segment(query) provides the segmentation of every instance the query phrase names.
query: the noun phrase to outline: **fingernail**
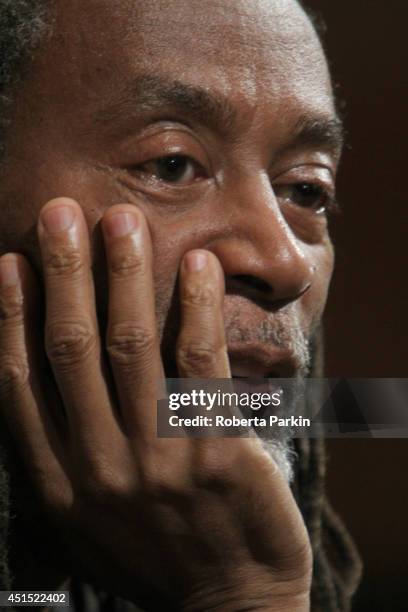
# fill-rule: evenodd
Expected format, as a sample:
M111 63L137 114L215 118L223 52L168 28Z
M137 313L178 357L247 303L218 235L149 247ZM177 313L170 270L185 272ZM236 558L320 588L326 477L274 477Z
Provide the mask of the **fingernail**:
M200 251L188 253L185 259L186 267L189 272L199 272L203 270L206 266L208 261L208 256L206 252Z
M4 259L0 259L0 286L4 287L17 285L19 281L18 267L15 259L9 258Z
M105 220L105 225L109 236L113 238L121 237L131 233L135 231L139 226L139 220L136 214L128 212L123 212L119 213L115 213L108 216Z
M75 216L74 208L64 205L52 207L42 213L41 219L47 231L52 234L68 230L72 226Z

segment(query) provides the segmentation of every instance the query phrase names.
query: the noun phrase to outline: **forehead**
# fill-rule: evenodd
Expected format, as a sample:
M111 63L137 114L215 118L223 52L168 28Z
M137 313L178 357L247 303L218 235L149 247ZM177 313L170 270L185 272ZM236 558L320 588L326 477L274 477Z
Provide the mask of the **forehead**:
M72 100L81 94L81 105L101 93L107 98L112 97L137 75L154 74L214 90L234 100L241 106L250 109L263 103L277 107L297 104L327 112L332 109L332 89L326 61L320 43L308 18L295 0L204 0L119 0L115 2L104 0L57 0L53 35L44 62L52 58L51 70L59 72L55 80L64 96L68 94ZM71 89L75 83L76 92Z

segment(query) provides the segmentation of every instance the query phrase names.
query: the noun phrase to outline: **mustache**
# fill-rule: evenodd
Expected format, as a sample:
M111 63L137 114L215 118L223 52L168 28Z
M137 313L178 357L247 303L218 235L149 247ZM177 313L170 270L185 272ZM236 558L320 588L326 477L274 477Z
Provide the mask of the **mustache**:
M254 319L248 319L238 305L227 312L224 321L227 345L235 344L256 343L266 345L273 345L290 353L297 367L296 377L305 378L310 374L314 359L313 350L315 335L319 328L319 320L313 320L309 328L305 332L301 324L298 311L294 304L287 305L284 309L260 313L260 309L256 308L257 314ZM161 348L164 365L168 377L177 377L177 371L174 361L174 350L181 323L179 298L178 293L174 288L162 292L159 299L156 298L156 310L159 332L161 340Z
M299 375L305 377L310 372L311 362L311 337L306 334L302 329L297 314L293 310L276 312L265 316L265 317L258 325L250 326L243 324L241 319L239 309L225 322L226 337L228 344L237 343L250 343L271 344L279 348L285 349L293 355L294 359L298 365Z

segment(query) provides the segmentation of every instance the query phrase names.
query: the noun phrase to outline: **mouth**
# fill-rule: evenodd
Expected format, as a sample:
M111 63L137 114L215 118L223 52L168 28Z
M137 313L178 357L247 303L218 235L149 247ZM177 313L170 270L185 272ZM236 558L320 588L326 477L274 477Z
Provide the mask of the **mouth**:
M228 352L231 369L232 378L291 378L297 375L300 368L299 361L292 352L272 344L268 345L256 343L251 344L245 343L228 345Z
M228 355L232 378L236 379L249 378L253 379L284 378L292 378L299 374L302 368L301 360L291 351L284 349L273 344L255 343L250 343L246 342L238 343L228 343ZM167 378L176 378L179 376L175 358L165 360L165 370Z

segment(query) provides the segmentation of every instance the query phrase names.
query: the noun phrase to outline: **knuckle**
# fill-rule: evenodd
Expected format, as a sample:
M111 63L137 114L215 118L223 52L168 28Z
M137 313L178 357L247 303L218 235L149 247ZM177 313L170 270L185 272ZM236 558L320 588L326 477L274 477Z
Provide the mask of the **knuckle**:
M177 363L184 373L206 374L208 375L215 371L218 357L218 352L214 346L201 342L185 341L181 341L177 349Z
M113 275L120 278L133 275L142 272L144 267L143 260L141 256L135 253L124 253L111 256L110 268Z
M13 287L10 287L5 291L0 294L0 324L20 324L23 320L23 308L24 302L23 295Z
M224 445L217 441L206 441L199 446L196 453L194 465L194 475L197 485L207 489L225 491L233 487L236 482L235 466L233 458L230 454L225 452Z
M186 500L191 497L191 493L187 487L183 483L179 482L174 478L170 480L159 477L154 478L147 476L143 482L143 489L144 493L149 499L157 501L172 500Z
M204 283L200 285L196 284L188 284L183 287L181 298L182 305L186 307L207 307L215 305L216 301L216 295L213 286Z
M46 352L51 362L60 367L67 367L76 365L84 360L94 349L96 345L96 337L91 322L84 322L57 321L47 327L46 342Z
M187 499L192 495L191 486L181 478L173 468L173 467L157 461L144 461L141 471L141 487L145 496L151 499L160 500L175 498L180 498Z
M7 395L24 390L27 386L29 382L29 369L26 361L7 355L3 355L3 360L0 364L0 393L3 395Z
M34 478L40 498L46 510L52 512L53 515L63 515L68 511L72 503L72 495L67 487L62 486L58 479L53 479L48 472L46 473L39 471L34 473Z
M62 247L57 250L52 250L46 255L44 264L48 272L51 276L63 277L75 275L81 272L84 266L84 261L81 253L78 249L71 247Z
M141 359L145 359L149 354L153 352L157 339L155 333L147 329L127 323L114 324L109 332L107 347L108 353L113 361L121 365L130 365Z
M81 500L82 504L90 504L100 506L113 506L133 496L136 489L135 484L131 482L128 476L124 473L115 469L106 461L98 461L89 466L85 476L78 484L77 497Z

